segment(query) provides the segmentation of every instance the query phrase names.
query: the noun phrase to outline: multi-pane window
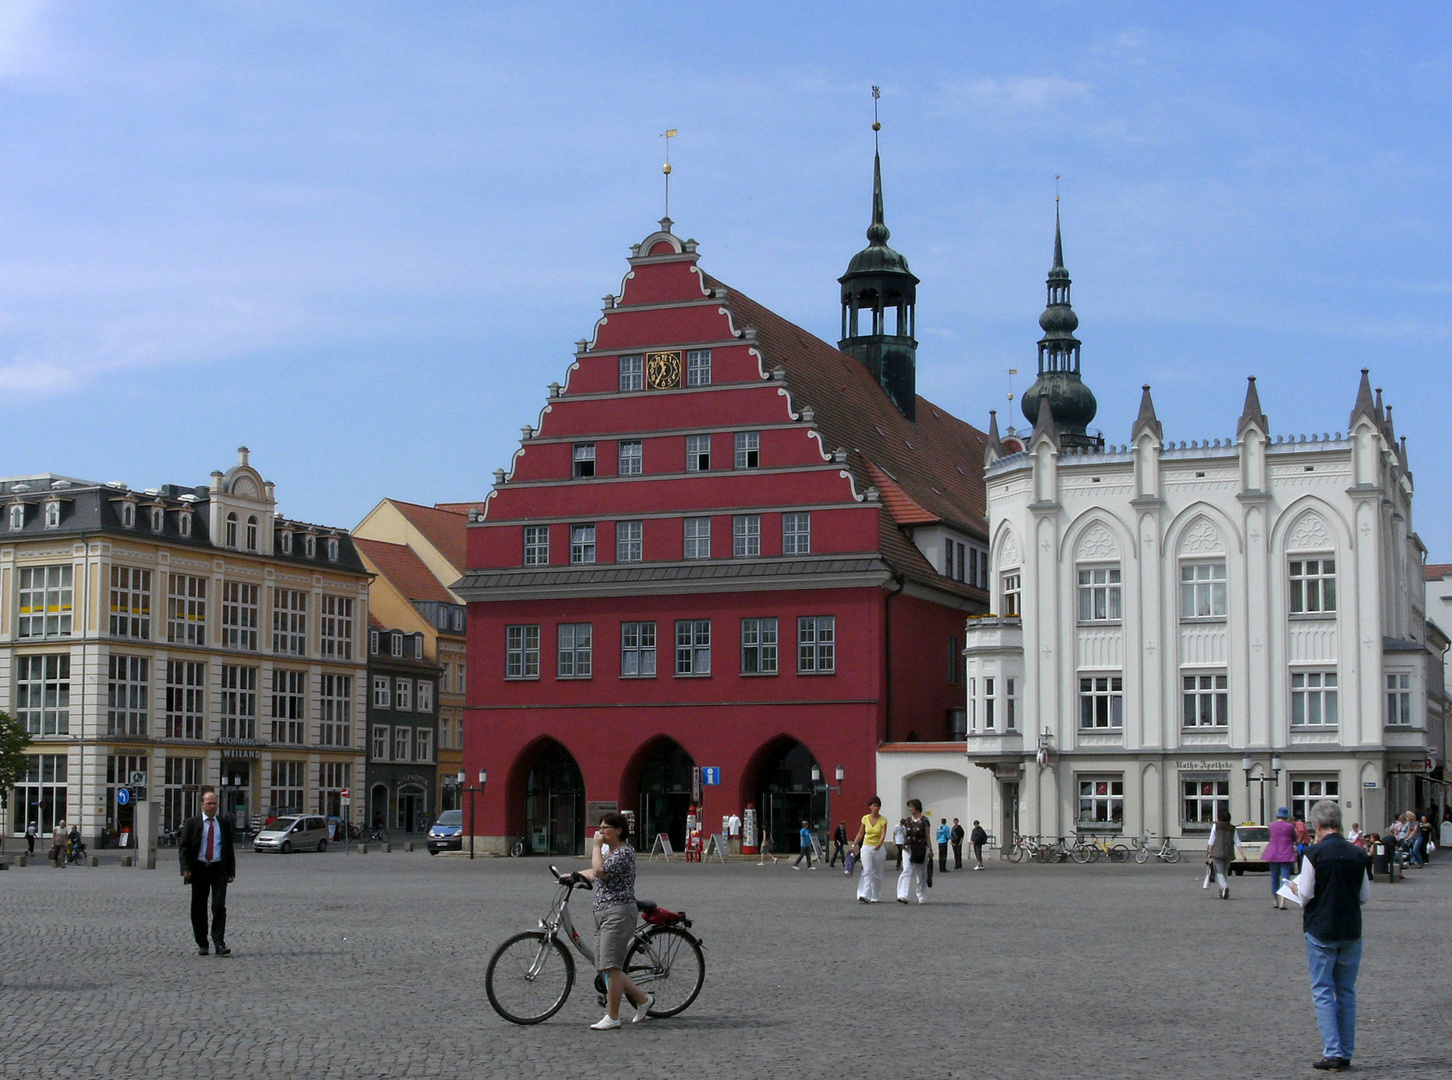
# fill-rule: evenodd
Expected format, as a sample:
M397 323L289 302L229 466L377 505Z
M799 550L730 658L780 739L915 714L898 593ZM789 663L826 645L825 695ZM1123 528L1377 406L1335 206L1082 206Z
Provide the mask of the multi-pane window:
M222 738L227 739L252 741L256 739L258 668L238 665L222 665L221 672L220 717Z
M342 790L351 787L351 763L324 761L319 767L318 813L325 816L341 817L343 808L341 794Z
M15 503L10 508L10 530L15 531L23 529L25 522L25 505L22 503Z
M747 675L776 674L778 670L778 620L774 618L746 618L741 620L741 673Z
M322 674L321 679L319 744L325 746L347 747L351 745L352 676L336 674Z
M709 559L711 555L710 530L711 519L707 517L689 517L684 519L684 558L689 560L694 559Z
M1004 721L1006 730L1012 731L1017 729L1017 715L1016 682L1015 678L1004 678Z
M391 680L386 676L374 676L372 681L373 691L373 707L387 709L392 707L392 701Z
M1339 800L1339 777L1319 776L1292 777L1290 811L1293 818L1299 818L1309 823L1311 810L1315 803L1323 799Z
M760 435L756 432L739 432L734 435L734 451L733 468L738 469L757 469L760 464L760 456L759 449Z
M760 516L755 514L737 515L733 517L733 558L752 558L760 556Z
M656 651L657 645L657 630L655 622L626 622L621 624L621 677L655 677L657 665Z
M616 525L616 562L637 562L643 560L643 523L639 521L618 521Z
M234 512L229 512L226 517L224 530L225 546L232 548L238 548L239 522L238 515Z
M1123 818L1124 784L1121 776L1106 776L1102 777L1078 777L1078 824L1080 828L1101 828L1122 826Z
M1117 568L1092 568L1078 570L1079 621L1083 623L1099 621L1117 621L1121 619L1121 570Z
M433 759L432 740L432 730L428 728L417 728L414 732L414 760L418 762L429 762Z
M1338 675L1334 672L1292 672L1291 677L1291 722L1293 726L1332 726L1338 724Z
M308 593L302 590L281 588L275 588L273 599L273 649L276 653L300 656L305 655L307 642L306 617Z
M69 734L69 678L70 658L67 654L22 655L16 658L15 717L26 733L33 736Z
M1412 723L1411 706L1411 673L1387 673L1385 676L1387 709L1385 722L1389 725L1408 725Z
M782 551L784 555L802 555L811 553L811 516L809 512L789 512L782 515Z
M150 671L149 659L145 657L112 654L108 660L107 715L108 734L115 736L144 736L148 734Z
M9 800L12 812L11 828L14 833L22 833L29 822L34 822L41 836L51 833L58 822L67 819L68 761L66 754L30 754L26 760L26 767L17 778Z
M571 544L571 564L593 564L596 560L596 528L594 524L572 525L570 530Z
M1183 564L1180 569L1180 615L1182 620L1225 618L1227 610L1226 564L1222 562Z
M221 626L223 646L254 651L258 648L258 630L259 620L258 609L259 585L225 580L222 584L222 601Z
M393 731L393 760L403 762L409 761L410 741L410 729L405 727L395 727Z
M1289 564L1290 596L1290 611L1294 614L1315 614L1334 613L1337 609L1335 559L1292 559Z
M304 809L306 770L308 764L304 761L274 759L270 764L269 805L279 813L287 811L299 812Z
M200 812L200 789L204 776L205 759L197 757L179 757L168 754L163 767L163 804L164 808L163 827L168 832L179 829L186 819Z
M110 588L109 632L113 636L145 640L150 638L151 570L114 565L111 567Z
M395 708L400 711L412 711L412 688L413 684L411 679L400 678L395 680Z
M1208 829L1217 819L1222 808L1228 815L1230 808L1230 781L1220 776L1182 779L1182 822L1187 828Z
M710 435L686 435L686 471L710 471Z
M382 724L372 726L371 757L376 761L387 761L389 757L389 726Z
M621 356L618 361L618 389L622 392L640 391L644 389L644 356L636 355L634 356Z
M416 711L420 713L433 713L433 685L426 681L419 681L416 685L416 694L415 703Z
M389 635L390 639L390 655L395 658L402 658L403 652L404 639L402 633L394 632Z
M835 671L835 616L816 616L798 618L798 673L830 673Z
M249 516L245 527L246 549L254 552L258 550L259 546L259 526L258 519L254 516Z
M107 756L106 760L104 804L109 807L117 805L116 796L119 789L127 787L137 787L149 780L147 754L116 754ZM133 785L133 778L141 782Z
M711 384L711 350L691 350L686 353L686 386L705 386Z
M506 678L539 678L540 627L536 625L514 625L506 627Z
M524 529L524 566L543 566L549 564L549 525L526 525Z
M589 678L592 674L592 624L588 623L558 624L558 634L557 673L559 678Z
M164 722L166 738L198 740L205 738L206 665L203 661L167 660L166 674Z
M948 681L950 685L957 685L959 681L959 666L962 653L962 645L956 637L950 635L947 642L948 648L947 658L948 662Z
M595 476L596 466L596 447L594 443L578 443L573 445L572 464L572 476L576 478L589 478Z
M351 660L353 655L353 598L334 595L325 594L321 597L320 640L320 653L321 657Z
M199 576L179 574L168 574L167 616L167 639L170 643L202 646L206 644L206 605L207 579Z
M73 597L73 568L69 565L19 567L17 598L18 617L17 636L21 638L35 638L68 636L72 633Z
M1089 730L1100 729L1117 729L1123 726L1123 678L1118 676L1080 677L1080 728Z
M676 675L710 675L710 620L679 620L675 623L676 637Z
M1209 727L1226 727L1228 723L1228 676L1223 673L1183 675L1182 715L1184 728Z
M996 688L997 679L993 677L984 677L984 730L996 730L998 720L997 713Z
M44 507L44 522L46 528L56 528L60 525L61 517L61 504L57 501L47 501Z
M643 475L643 443L639 440L622 440L619 444L617 473L622 476L637 475Z
M303 670L275 668L272 673L272 720L271 741L275 743L302 745L306 738L306 706L308 683L308 672Z
M1017 617L1021 615L1021 573L1018 569L1001 575L1002 601L1002 615L1009 617Z
M466 681L467 673L466 664L462 661L457 665L456 693L462 695L466 692Z

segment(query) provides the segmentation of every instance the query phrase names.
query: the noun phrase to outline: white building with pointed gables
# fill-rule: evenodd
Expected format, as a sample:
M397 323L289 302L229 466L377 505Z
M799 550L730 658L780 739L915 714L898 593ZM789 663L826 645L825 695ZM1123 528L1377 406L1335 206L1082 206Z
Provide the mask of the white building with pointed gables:
M969 621L967 636L967 759L982 769L969 777L969 812L1005 842L1016 832L1057 836L1086 832L1204 837L1221 806L1237 821L1267 821L1282 805L1301 815L1320 797L1336 797L1350 822L1381 831L1395 812L1444 799L1442 733L1427 727L1425 626L1421 582L1425 551L1412 529L1412 478L1389 416L1364 374L1346 435L1273 437L1252 378L1234 438L1166 443L1147 385L1129 445L1116 447L1063 437L1047 391L1039 396L1035 430L1022 450L990 433L986 478L994 615Z

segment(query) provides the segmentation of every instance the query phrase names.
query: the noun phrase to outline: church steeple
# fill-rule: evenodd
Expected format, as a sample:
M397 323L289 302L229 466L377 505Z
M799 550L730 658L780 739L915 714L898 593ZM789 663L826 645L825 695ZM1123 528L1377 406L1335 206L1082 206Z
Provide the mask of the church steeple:
M1103 436L1087 434L1087 426L1097 414L1097 403L1093 394L1082 382L1080 368L1081 343L1074 335L1079 321L1071 306L1071 280L1063 261L1061 228L1058 201L1056 197L1054 260L1046 281L1047 305L1039 320L1044 333L1038 344L1038 378L1023 395L1021 406L1026 419L1038 424L1040 417L1040 398L1046 399L1062 444L1067 448L1103 448Z
M875 151L872 220L866 232L869 245L852 258L845 274L840 279L842 312L840 349L865 364L903 415L915 420L915 290L919 280L910 271L905 258L887 245L890 234L884 220L880 153ZM874 132L881 127L874 121Z

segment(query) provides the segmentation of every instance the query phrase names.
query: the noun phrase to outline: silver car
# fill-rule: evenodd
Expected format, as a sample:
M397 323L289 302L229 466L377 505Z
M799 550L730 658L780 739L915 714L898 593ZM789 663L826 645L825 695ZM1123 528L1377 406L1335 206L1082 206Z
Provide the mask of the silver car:
M279 817L257 834L252 842L254 850L260 852L271 851L287 854L295 850L314 850L321 852L326 850L329 833L328 823L324 817L312 815L289 815Z

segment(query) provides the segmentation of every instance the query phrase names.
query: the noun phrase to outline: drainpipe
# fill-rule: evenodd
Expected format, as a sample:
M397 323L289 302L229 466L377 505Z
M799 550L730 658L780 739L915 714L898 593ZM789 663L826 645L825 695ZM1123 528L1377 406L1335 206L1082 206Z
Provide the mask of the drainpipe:
M885 742L893 742L892 709L893 673L892 669L891 600L900 595L905 587L905 575L896 574L892 577L897 587L887 594L884 604L885 623L884 632L884 648L886 672L885 683L885 701L886 707Z

